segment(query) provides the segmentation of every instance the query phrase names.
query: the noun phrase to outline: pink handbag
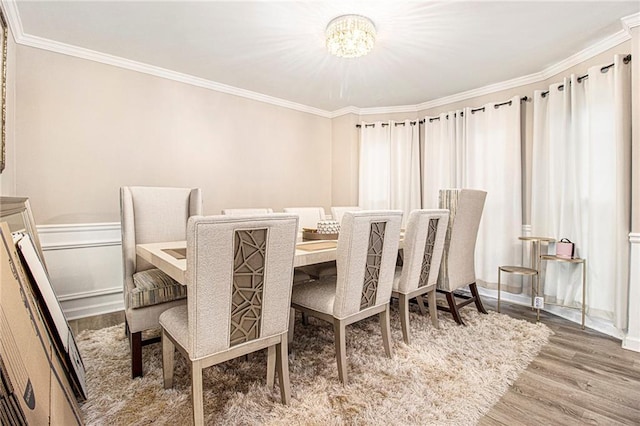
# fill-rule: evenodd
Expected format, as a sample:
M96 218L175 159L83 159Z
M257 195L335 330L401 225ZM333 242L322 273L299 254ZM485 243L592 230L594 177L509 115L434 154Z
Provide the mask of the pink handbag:
M562 238L559 242L556 243L556 256L558 257L565 258L569 259L574 257L574 245L571 241L566 238Z

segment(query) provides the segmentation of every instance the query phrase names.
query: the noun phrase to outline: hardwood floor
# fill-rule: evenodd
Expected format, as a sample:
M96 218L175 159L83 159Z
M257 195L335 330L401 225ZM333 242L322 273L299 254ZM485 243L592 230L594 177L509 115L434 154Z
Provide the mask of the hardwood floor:
M579 325L551 314L541 312L541 321L555 332L536 358L520 376L503 397L478 424L483 425L582 425L586 424L603 425L640 425L640 353L622 349L619 340L589 329L582 330ZM535 313L528 307L502 302L500 311L513 317L535 321ZM483 298L486 307L495 310L495 300Z

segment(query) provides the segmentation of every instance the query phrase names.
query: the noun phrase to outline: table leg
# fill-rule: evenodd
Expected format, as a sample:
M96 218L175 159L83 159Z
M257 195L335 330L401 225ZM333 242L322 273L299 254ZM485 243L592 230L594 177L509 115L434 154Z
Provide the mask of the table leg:
M582 263L583 268L582 273L582 279L583 277L582 284L582 322L581 322L583 331L585 328L585 321L586 299L586 258Z
M500 309L501 285L501 270L499 266L498 269L498 285L497 292L498 290L497 299L497 312L500 313Z

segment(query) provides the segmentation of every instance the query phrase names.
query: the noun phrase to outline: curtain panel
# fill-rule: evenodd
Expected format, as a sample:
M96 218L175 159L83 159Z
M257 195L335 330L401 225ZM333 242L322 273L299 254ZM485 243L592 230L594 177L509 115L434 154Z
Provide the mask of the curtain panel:
M506 102L487 104L480 108L466 108L441 114L436 117L426 117L423 165L423 200L426 208L437 208L439 189L452 187L480 189L488 193L477 239L476 256L476 274L479 285L495 288L497 281L497 266L502 265L517 265L522 263L521 244L518 238L522 233L522 175L520 98L515 97ZM508 290L521 291L521 284L516 284Z
M624 63L623 56L617 55L612 66L594 66L588 70L587 77L569 76L560 83L550 86L548 91L535 91L534 98L532 193L532 234L571 239L576 244L577 256L587 259L587 280L586 301L589 315L612 321L617 328L625 329L627 320L628 274L629 249L627 237L630 231L631 109L630 66ZM553 302L580 307L582 295L580 267L550 262L545 266L544 295Z
M359 190L359 206L365 209L395 209L404 211L403 224L411 211L420 208L421 203L420 180L420 153L419 126L416 121L405 120L361 124L360 141Z

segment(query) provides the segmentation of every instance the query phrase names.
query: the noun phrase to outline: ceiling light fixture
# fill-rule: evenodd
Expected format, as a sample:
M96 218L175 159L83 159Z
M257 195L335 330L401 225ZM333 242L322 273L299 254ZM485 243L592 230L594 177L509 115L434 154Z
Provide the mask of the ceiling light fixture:
M329 22L326 29L326 44L327 48L330 53L339 57L350 58L359 57L365 55L371 51L375 43L376 31L375 27L372 21L364 16L356 15L343 15L336 18Z

